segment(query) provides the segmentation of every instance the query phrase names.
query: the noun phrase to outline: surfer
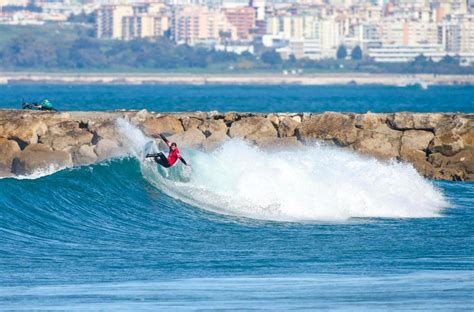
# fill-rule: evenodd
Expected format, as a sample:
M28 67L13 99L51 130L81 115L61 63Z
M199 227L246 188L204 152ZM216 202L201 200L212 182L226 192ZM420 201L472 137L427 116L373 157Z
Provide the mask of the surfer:
M171 144L169 141L164 135L160 134L161 139L166 143L169 148L169 153L167 158L162 152L151 154L147 154L146 157L148 158L152 157L156 163L157 163L166 168L168 168L174 165L178 159L184 164L188 166L187 162L184 160L180 154L178 147L177 149L177 144L173 142Z
M24 109L33 109L45 111L57 111L53 106L51 102L47 99L45 99L40 103L35 103L37 102L29 103L28 103L23 100L22 107Z

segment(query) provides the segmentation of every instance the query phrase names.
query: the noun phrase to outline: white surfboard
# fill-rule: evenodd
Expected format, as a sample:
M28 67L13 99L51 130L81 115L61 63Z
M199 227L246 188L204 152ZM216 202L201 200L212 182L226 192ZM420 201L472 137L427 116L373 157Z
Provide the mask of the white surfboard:
M147 154L155 153L157 150L156 144L155 142L150 140L144 145L142 158L145 160Z

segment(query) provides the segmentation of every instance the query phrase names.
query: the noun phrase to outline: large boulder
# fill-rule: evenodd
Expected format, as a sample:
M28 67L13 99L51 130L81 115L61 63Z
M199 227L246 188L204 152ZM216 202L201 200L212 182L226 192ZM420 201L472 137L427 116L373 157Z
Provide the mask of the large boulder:
M95 152L95 146L89 145L83 145L78 148L76 148L72 151L72 155L73 161L75 165L82 165L91 164L96 162L98 158L97 154Z
M434 136L433 132L421 130L408 130L404 131L401 139L400 158L411 163L420 173L424 175L428 175L432 173L433 169L432 164L428 162L427 156L427 152L428 146Z
M169 137L168 140L171 142L176 142L179 148L201 148L203 143L206 138L204 134L199 130L195 128L192 128L187 131L176 134Z
M360 153L371 155L381 159L399 158L399 152L401 144L401 140L402 132L400 131L393 130L384 124L374 129L362 130L356 142L351 147Z
M400 155L404 160L404 156L411 151L414 150L426 152L430 143L434 137L434 135L432 132L421 130L408 130L404 131L401 139L401 144Z
M73 121L66 121L50 126L44 137L41 137L41 143L45 144L49 146L55 150L63 150L71 146L79 146L91 143L93 138L93 134L84 128L80 127L80 123Z
M446 156L453 156L465 148L465 147L472 146L474 123L474 119L470 118L466 118L456 115L452 115L450 118L443 120L435 130L435 136L429 146L430 153L440 153Z
M114 140L118 140L122 135L118 130L117 125L115 120L107 120L105 121L90 123L89 122L88 127L89 131L95 134L95 140L104 139ZM91 143L95 144L98 142L93 142Z
M184 131L183 125L181 124L180 120L174 117L169 115L164 116L147 118L145 122L142 123L143 130L146 135L158 138L160 134L175 134L180 133Z
M279 128L278 127L280 123L280 118L277 114L273 113L266 115L266 117L267 119L271 121L275 128Z
M104 160L120 156L125 154L125 152L120 148L119 144L115 141L107 139L103 139L98 141L94 148L94 151L97 156L98 160Z
M356 128L363 129L373 129L381 126L381 125L386 123L387 119L387 115L385 114L376 114L369 112L365 114L359 114L355 115L355 120L354 124Z
M38 143L38 138L46 133L47 129L46 123L42 121L35 118L27 117L23 118L19 118L2 121L0 124L0 135L5 138L14 139L20 143L20 148L24 148L28 144Z
M208 137L217 132L227 133L228 128L227 127L222 118L217 120L212 119L210 120L206 120L198 127L203 133L206 137Z
M446 132L435 136L429 145L430 152L434 153L438 152L446 156L450 156L454 155L460 151L464 148L464 142L461 136L455 133L450 132Z
M434 179L441 180L462 181L465 181L468 177L465 172L461 169L457 168L435 168L433 174L430 176Z
M278 133L271 121L265 118L261 117L249 117L233 122L229 130L230 137L235 138L240 138L252 141L255 140L266 137L277 137Z
M226 134L227 133L222 131L220 132L215 132L205 139L203 143L202 142L203 148L207 151L212 151L216 149L222 145L224 143L230 139L230 137Z
M19 146L16 141L9 140L5 138L0 138L0 176L2 176L6 174L11 172L11 168L12 162L15 156L21 151Z
M439 168L454 168L459 169L463 171L467 174L474 174L474 148L467 148L452 156L447 156L440 153L434 153L429 155L429 161L434 167Z
M30 144L20 153L13 159L12 166L12 172L18 175L30 174L38 170L47 169L51 168L56 169L72 166L73 164L70 154L64 151L55 151L46 145L42 144Z
M301 122L294 118L288 117L284 117L279 124L278 128L278 132L280 137L292 137L295 135L295 131L297 128L301 123ZM297 117L300 119L298 115Z
M465 146L467 146L474 147L474 125L472 125L468 130L461 134L461 137Z
M203 122L202 120L197 118L186 116L184 116L181 120L185 131L186 131L192 128L198 128Z
M312 115L308 117L303 116L303 122L297 129L296 134L302 142L309 142L319 140L325 140L332 141L341 146L346 146L354 143L357 139L357 128L355 127L354 116L346 114L331 112L327 112L325 113Z
M411 129L432 131L439 127L440 124L445 121L450 119L449 115L438 113L429 113L417 114L405 112L391 114L388 118L388 122L393 129L400 130L411 130Z

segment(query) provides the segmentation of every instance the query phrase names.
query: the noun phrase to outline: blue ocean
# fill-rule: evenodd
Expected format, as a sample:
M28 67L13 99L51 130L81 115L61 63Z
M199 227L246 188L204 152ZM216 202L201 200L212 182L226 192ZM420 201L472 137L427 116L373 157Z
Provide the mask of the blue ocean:
M316 145L297 152L292 150L264 151L240 141L231 141L215 152L182 150L193 167L176 166L166 171L139 157L146 136L122 119L117 123L130 138L130 154L93 165L0 180L0 311L46 311L321 310L348 311L384 310L468 311L474 306L474 183L425 180L409 165L394 162L384 163L332 147ZM422 112L447 111L474 112L474 86L393 87L379 86L186 86L182 85L138 86L112 85L0 85L1 108L18 108L22 100L33 101L47 98L60 110L146 109L156 111L330 111L379 112L407 111Z

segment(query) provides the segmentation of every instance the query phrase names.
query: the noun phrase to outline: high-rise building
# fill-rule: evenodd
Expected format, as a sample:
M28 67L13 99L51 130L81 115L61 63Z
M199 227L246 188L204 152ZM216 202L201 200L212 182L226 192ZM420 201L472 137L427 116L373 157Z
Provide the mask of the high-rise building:
M236 27L237 31L237 35L238 39L247 40L252 38L255 31L256 25L256 12L255 8L248 6L244 6L242 7L224 8L223 11L228 20L232 25Z
M474 53L474 15L459 15L454 17L450 20L445 22L443 26L443 41L445 45L447 51L459 54L468 53Z
M136 38L150 38L162 36L169 28L169 18L166 11L166 6L161 3L141 3L143 4L125 5L106 5L102 6L97 10L96 29L97 37L107 39L117 39L128 40Z
M316 17L307 15L288 15L286 16L271 16L266 19L266 24L267 34L281 37L283 39L294 39L309 38L313 38L315 30L314 24L316 20Z
M97 10L96 17L96 32L98 38L113 39L123 39L122 24L122 19L127 16L133 16L133 7L128 5L104 5Z
M183 7L176 7L173 13L173 17L171 27L171 34L176 43L186 43L190 45L193 45L200 42L227 40L233 40L237 39L237 28L230 23L225 15L222 11L204 6L187 6Z
M438 30L438 25L435 23L428 23L413 21L399 21L387 20L380 24L380 38L383 45L413 46L430 44L431 45L441 45L442 43L439 37Z

